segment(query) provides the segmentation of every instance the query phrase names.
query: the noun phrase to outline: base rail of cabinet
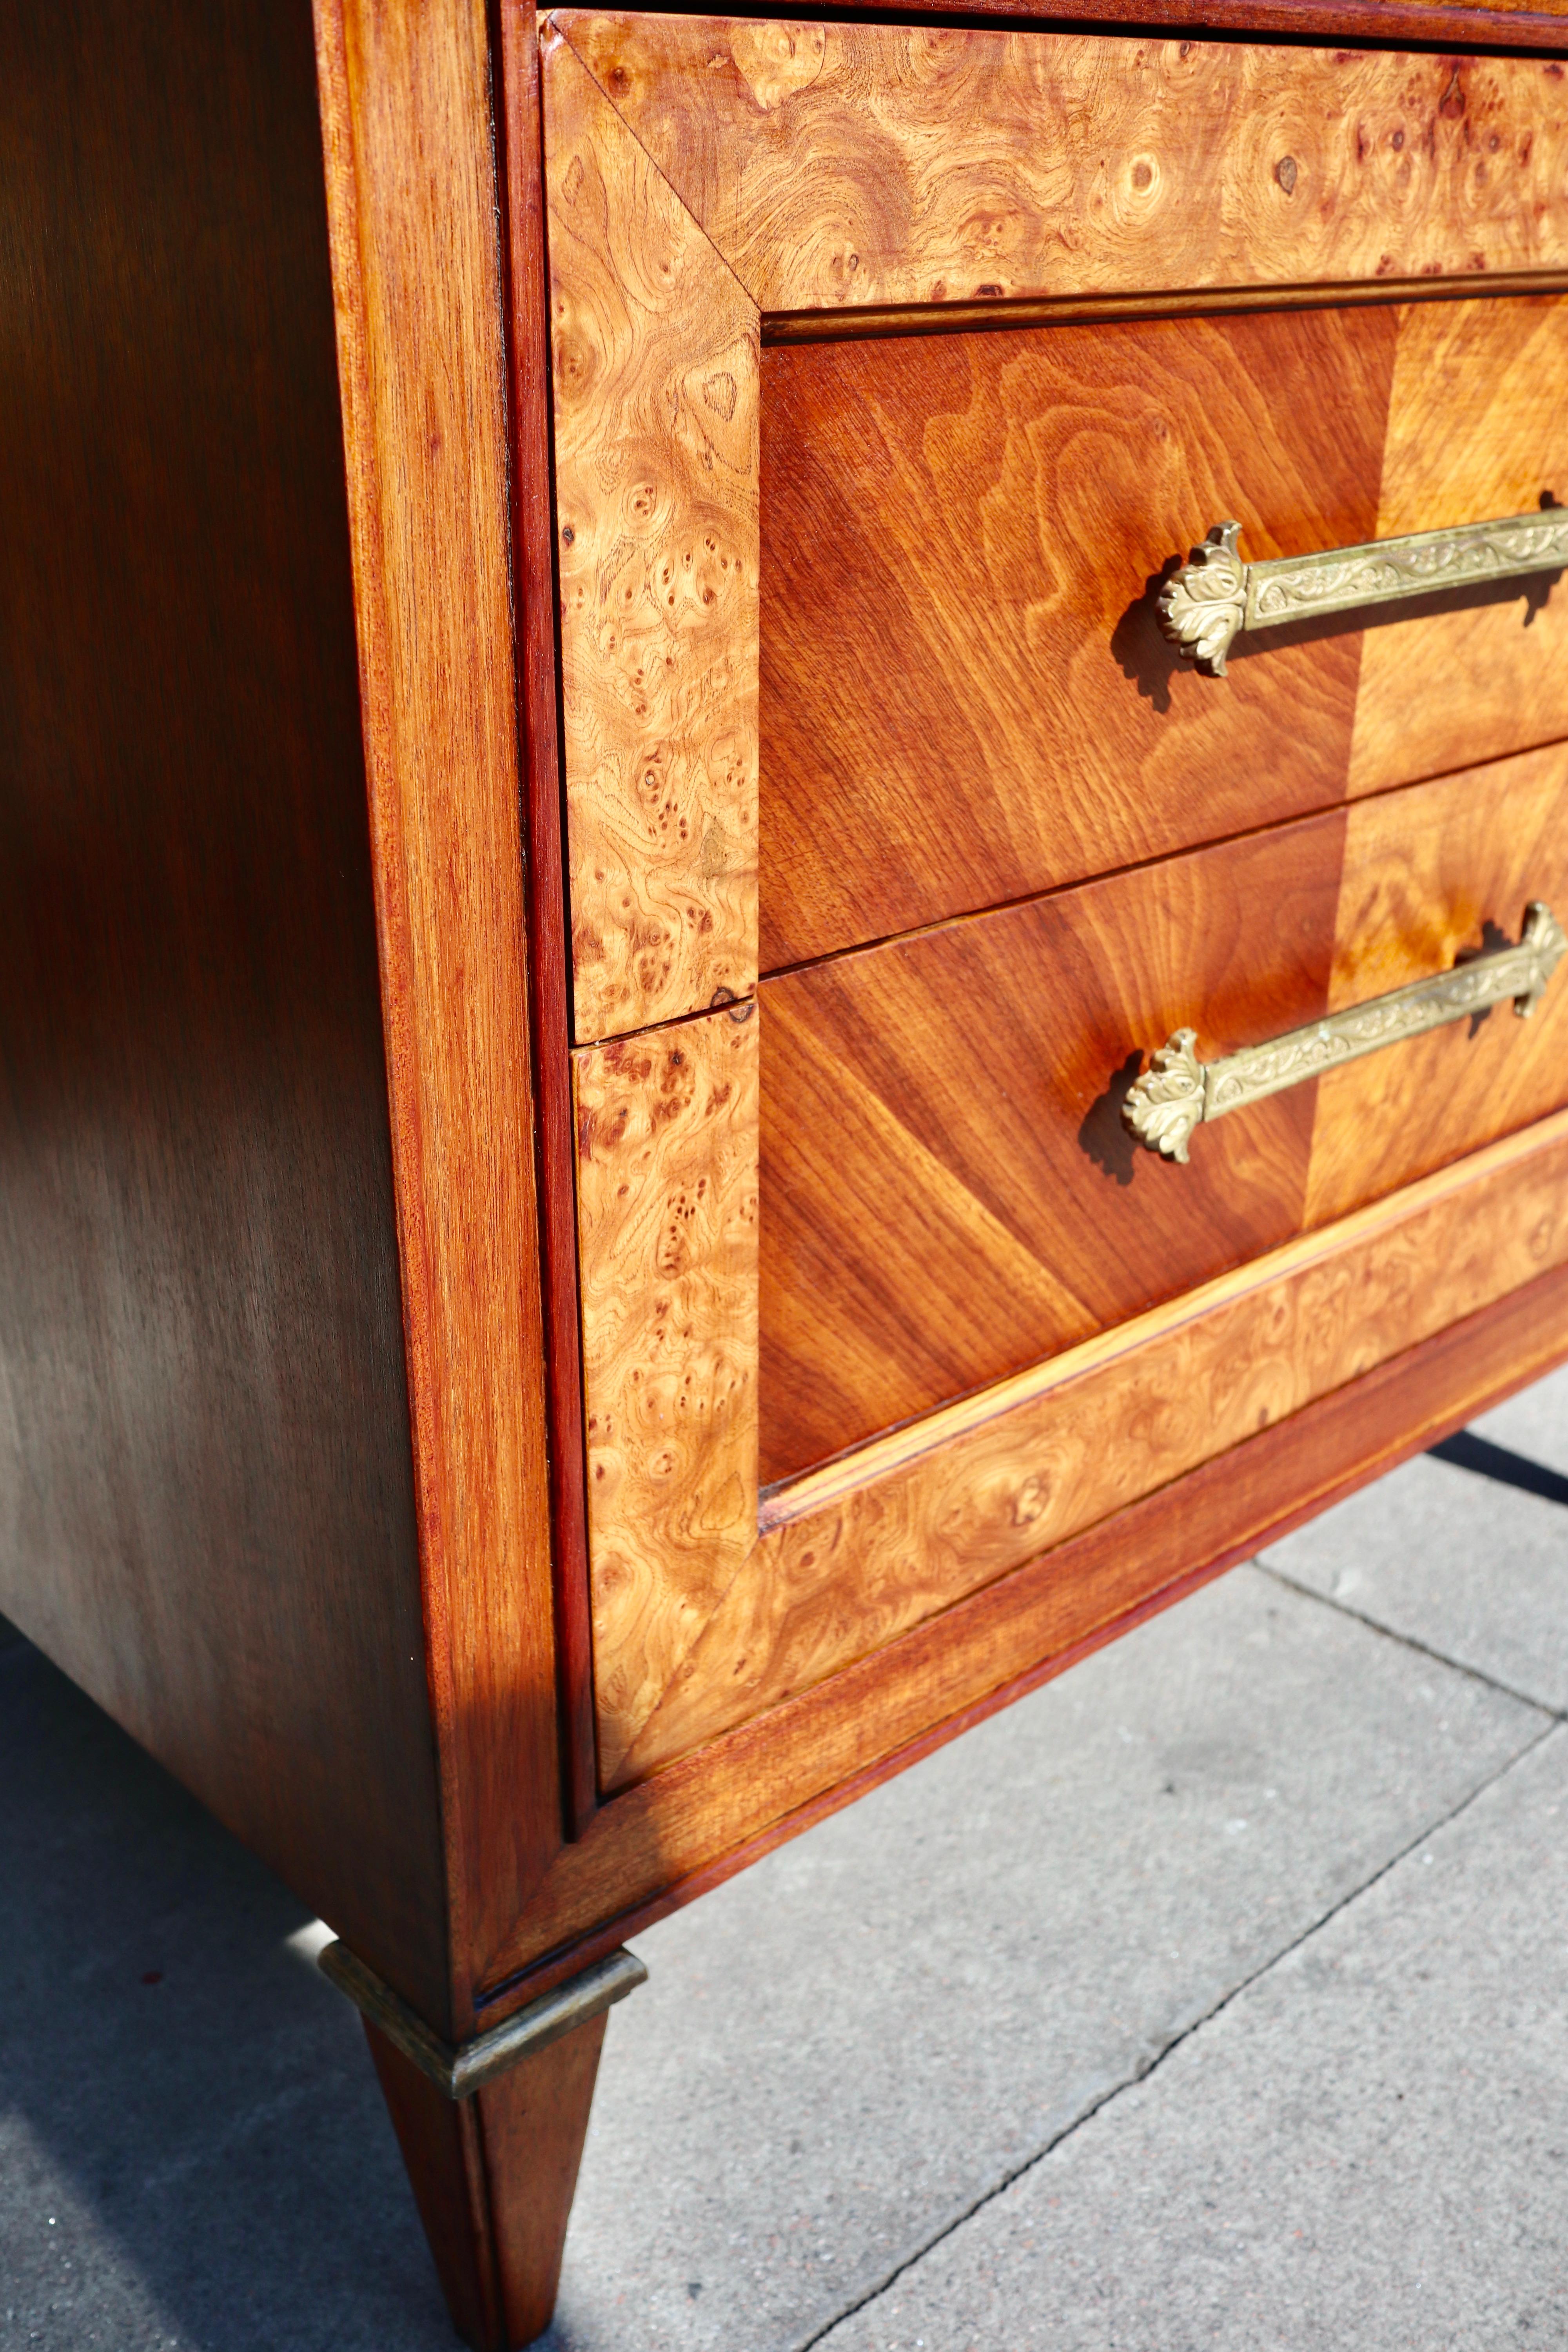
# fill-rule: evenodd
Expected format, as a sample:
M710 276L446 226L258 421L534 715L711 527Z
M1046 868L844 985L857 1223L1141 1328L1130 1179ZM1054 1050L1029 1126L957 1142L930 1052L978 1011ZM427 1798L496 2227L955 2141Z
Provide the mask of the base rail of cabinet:
M484 2084L602 2014L647 1980L647 1968L630 1950L617 1949L539 1997L499 2024L454 2047L437 2035L403 2000L339 1940L323 1948L317 1962L325 1975L420 2073L454 2101L468 2098Z

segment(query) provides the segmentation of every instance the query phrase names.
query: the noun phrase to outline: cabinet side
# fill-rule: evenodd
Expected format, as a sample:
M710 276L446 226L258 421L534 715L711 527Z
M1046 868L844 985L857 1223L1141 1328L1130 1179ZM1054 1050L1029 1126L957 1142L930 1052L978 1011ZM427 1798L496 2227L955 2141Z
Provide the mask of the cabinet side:
M100 0L8 13L0 43L5 163L5 313L0 574L0 1606L427 2014L448 2006L442 1841L424 1643L320 124L308 2Z

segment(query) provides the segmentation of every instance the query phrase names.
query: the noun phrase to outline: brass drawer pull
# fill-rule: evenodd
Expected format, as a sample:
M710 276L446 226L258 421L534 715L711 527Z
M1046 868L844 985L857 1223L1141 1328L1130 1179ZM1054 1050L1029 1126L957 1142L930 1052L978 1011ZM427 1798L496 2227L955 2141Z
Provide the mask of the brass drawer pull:
M1121 1110L1125 1123L1138 1140L1168 1159L1186 1163L1191 1135L1197 1125L1248 1105L1400 1039L1410 1037L1512 998L1517 1015L1528 1017L1568 947L1568 937L1544 903L1531 903L1521 942L1205 1065L1196 1060L1194 1031L1180 1028L1152 1057L1151 1068L1130 1087Z
M1552 509L1300 556L1245 563L1236 550L1240 525L1233 520L1215 525L1192 560L1169 580L1157 601L1160 624L1165 635L1205 676L1225 677L1227 653L1236 635L1385 601L1407 598L1479 580L1500 579L1568 567L1568 509Z

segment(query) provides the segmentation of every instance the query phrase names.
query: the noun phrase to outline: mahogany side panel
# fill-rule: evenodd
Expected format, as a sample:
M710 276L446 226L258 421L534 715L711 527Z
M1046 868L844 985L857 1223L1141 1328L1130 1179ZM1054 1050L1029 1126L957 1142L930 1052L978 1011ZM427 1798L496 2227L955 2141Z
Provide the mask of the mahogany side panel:
M499 2016L709 1888L1120 1633L1542 1373L1568 1352L1568 1267L1560 1265L1072 1540L604 1806L584 1842L563 1853L487 1996L487 2016Z
M536 11L520 0L504 0L500 18L511 389L513 575L518 623L518 677L523 777L534 1070L538 1101L544 1275L549 1338L547 1354L556 1631L564 1798L569 1832L581 1828L597 1798L588 1579L570 1045L572 1030L569 911L566 899L557 697L556 603L542 110Z
M1568 299L1560 297L1409 306L1400 316L1375 535L1389 536L1527 511L1552 500L1568 505L1563 385L1568 379ZM1453 597L1423 600L1364 633L1349 789L1358 794L1568 737L1568 585L1560 575L1543 574Z
M321 153L309 6L227 0L66 0L0 20L7 237L0 243L0 299L13 322L0 362L0 1606L427 2016L447 2007L441 1836L423 1639Z
M758 317L753 305L567 46L548 33L543 48L564 750L577 1039L582 1042L640 1028L749 992L756 972Z
M467 2032L474 1979L508 1934L562 1837L542 1306L509 556L504 354L487 27L482 0L439 0L419 10L383 9L372 0L318 0L318 55L328 186L430 1690L440 1763L453 1978L447 2037Z
M619 1774L625 1752L755 1542L757 1488L758 1018L750 1002L639 1037L580 1050L574 1061L579 1127L579 1193L595 1675L601 1771L607 1784Z
M1541 899L1568 919L1568 746L1560 745L1431 784L1353 803L1349 813L1330 998L1331 1010L1364 1001L1520 937L1529 900ZM1480 1142L1528 1126L1568 1099L1568 969L1560 969L1527 1021L1507 1005L1400 1043L1318 1080L1306 1214L1309 1223L1324 1223L1366 1195L1370 1172L1380 1192L1404 1184Z
M764 313L825 310L870 304L1447 275L1568 262L1568 91L1551 68L1523 60L1286 47L1187 37L1134 37L562 10L552 17Z
M763 1535L625 1760L624 1778L638 1778L843 1668L997 1576L1185 1474L1568 1258L1568 1117L1563 1116L1215 1283L1063 1359L896 1433L784 1492L763 1509Z
M1325 1011L1345 820L1335 812L771 979L762 988L761 1476L765 1486L1073 1344L1283 1242L1301 1224L1313 1111L1310 1084L1206 1130L1185 1168L1141 1150L1121 1124L1121 1102L1144 1057L1181 1025L1194 1027L1205 1059L1303 1024Z
M1347 787L1361 641L1353 628L1242 641L1223 687L1182 664L1156 623L1157 583L1217 519L1237 516L1259 556L1357 543L1373 535L1398 312L1393 307L1033 329L773 349L763 354L762 654L762 965L769 970L1337 803Z

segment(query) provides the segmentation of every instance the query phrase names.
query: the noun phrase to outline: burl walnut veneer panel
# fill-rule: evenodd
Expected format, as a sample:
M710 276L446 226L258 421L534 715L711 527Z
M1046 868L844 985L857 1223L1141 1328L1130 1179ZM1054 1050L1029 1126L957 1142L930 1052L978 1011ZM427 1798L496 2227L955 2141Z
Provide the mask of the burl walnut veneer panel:
M752 988L756 962L757 311L569 48L547 39L544 51L563 711L576 1033L582 1040L633 1029Z
M1568 88L1548 62L1280 47L1198 40L558 11L553 19L764 313L1079 293L1401 278L1568 264Z
M1103 1329L1551 1110L1568 1097L1568 988L1560 977L1527 1024L1504 1009L1388 1048L1325 1081L1297 1087L1198 1130L1188 1166L1166 1163L1125 1135L1119 1107L1143 1055L1188 1025L1205 1060L1426 975L1519 932L1531 898L1568 910L1568 749L1557 748L1397 793L763 982L761 1475L764 1486Z

